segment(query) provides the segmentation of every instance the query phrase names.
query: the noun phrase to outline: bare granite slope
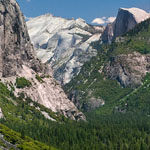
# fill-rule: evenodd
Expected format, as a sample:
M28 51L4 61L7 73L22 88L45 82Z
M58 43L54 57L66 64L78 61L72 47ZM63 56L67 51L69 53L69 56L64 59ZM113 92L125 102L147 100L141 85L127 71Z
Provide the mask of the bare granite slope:
M15 0L0 0L0 76L3 82L11 82L15 87L16 78L23 77L30 81L33 85L31 87L19 89L17 87L15 90L16 96L19 92L23 92L33 100L41 104L55 112L59 112L72 119L76 120L85 119L84 115L78 111L74 104L69 100L60 86L51 76L52 72L50 68L43 64L35 57L34 50L29 37L26 24L22 13L20 10L19 6ZM37 80L36 77L37 74L44 77L42 83Z

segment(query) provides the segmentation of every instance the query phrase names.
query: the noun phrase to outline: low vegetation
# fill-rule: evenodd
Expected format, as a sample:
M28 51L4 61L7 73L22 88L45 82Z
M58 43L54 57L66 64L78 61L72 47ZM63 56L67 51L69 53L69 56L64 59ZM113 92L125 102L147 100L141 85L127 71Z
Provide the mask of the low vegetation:
M52 124L54 123L52 121L47 119L43 116L41 112L46 112L50 117L54 119L58 122L66 122L67 120L65 117L59 114L54 113L50 110L39 104L35 102L34 102L28 97L25 98L24 93L20 93L19 97L14 96L14 93L8 89L6 85L0 82L0 107L5 118L1 118L0 121L3 125L4 124L12 129L21 133L21 137L26 135L31 137L34 139L41 141L40 131L42 126L46 128ZM18 134L16 138L15 135L9 136L5 134L7 138L11 137L11 138L7 140L12 143L17 144L20 149L25 150L36 150L40 149L40 143L38 147L38 142L29 140L22 141L22 143L19 142L21 141L16 141L18 138ZM51 141L50 143L48 139L48 142L42 141L45 143L50 146L44 146L44 143L43 146L43 150L50 149L51 145ZM38 123L39 127L40 128L33 130L34 129L30 125L36 126ZM33 132L35 132L37 136L35 136ZM3 128L1 126L0 124L0 129ZM27 130L31 129L31 131L27 131ZM0 134L1 132L2 134L2 130L0 130ZM51 148L51 150L55 149Z
M1 142L0 140L0 145L2 148L6 148L22 150L56 150L55 148L48 146L47 145L34 140L26 136L25 135L24 131L23 131L20 133L18 133L1 124L0 125L0 132L1 138L0 136Z
M29 87L33 84L31 82L23 77L19 77L21 78L17 78L16 81L16 87L18 88L22 88Z
M134 112L138 113L141 112L148 115L149 117L150 113L150 91L149 93L150 89L150 75L149 73L144 77L143 82L143 84L128 95L122 99L120 100L120 104L118 106L121 111Z
M37 74L36 73L36 78L40 83L44 83L43 79L42 78L42 77Z

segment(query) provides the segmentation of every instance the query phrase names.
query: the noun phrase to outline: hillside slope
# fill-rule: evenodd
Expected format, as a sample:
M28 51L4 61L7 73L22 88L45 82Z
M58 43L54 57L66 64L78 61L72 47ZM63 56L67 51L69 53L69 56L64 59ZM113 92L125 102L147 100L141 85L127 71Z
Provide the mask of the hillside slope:
M54 145L56 148L56 145L52 137L52 135L54 135L53 131L51 131L51 127L56 125L58 124L62 124L66 122L73 121L68 119L59 113L55 113L51 111L51 110L36 102L32 101L29 97L25 97L25 95L22 91L17 98L14 94L14 88L12 84L10 86L8 82L7 86L0 82L0 123L1 123L25 136L25 135L42 142L47 144L48 145ZM29 138L22 139L20 138L20 134L16 134L14 133L15 135L5 133L1 135L6 135L6 139L10 137L11 142L15 142L11 144L15 144L14 147L17 146L24 149L26 148L30 150L33 149L35 150L42 149L42 145L44 149L49 149L50 146L43 145L37 142L29 139ZM23 85L18 82L17 81L17 86ZM3 133L3 132L1 132L1 128L3 129L0 124L0 133ZM47 134L47 130L49 130L49 135L45 136ZM29 149L29 147L30 143L31 145Z
M57 150L56 149L50 146L48 146L44 144L34 140L24 135L23 131L22 134L15 132L12 130L1 124L0 125L0 149L3 149L7 150L11 149L22 150L51 150L49 149L53 150Z
M70 99L75 102L78 107L79 108L86 111L100 107L99 112L102 113L112 113L114 108L118 105L119 100L125 97L131 93L134 89L139 87L142 83L143 78L147 72L150 72L149 68L150 48L150 19L149 19L136 26L133 30L132 30L124 36L117 39L115 43L113 43L109 46L105 45L102 46L97 43L93 46L98 49L99 53L97 56L83 66L81 73L68 84L64 88ZM147 103L144 103L143 108L146 107ZM140 106L139 109L140 112Z
M0 3L1 8L0 15L0 72L0 76L1 80L4 84L8 83L14 87L14 93L17 97L22 91L25 95L25 97L30 97L34 101L40 103L54 112L58 112L62 114L67 117L74 119L85 119L84 115L78 111L74 104L67 98L64 92L60 86L55 80L55 79L51 77L52 72L50 68L42 63L36 58L33 47L31 43L24 17L19 7L18 3L14 0L1 0ZM20 86L16 86L17 79L21 85Z

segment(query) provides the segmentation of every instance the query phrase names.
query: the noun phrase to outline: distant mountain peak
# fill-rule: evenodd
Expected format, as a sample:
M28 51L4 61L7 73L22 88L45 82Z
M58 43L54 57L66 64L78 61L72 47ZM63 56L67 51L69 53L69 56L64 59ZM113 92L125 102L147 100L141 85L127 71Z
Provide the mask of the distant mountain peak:
M84 20L80 18L76 19L66 19L64 18L46 15L42 15L42 16L34 18L28 21L27 24L29 33L34 46L35 47L38 58L42 60L42 62L46 63L50 63L52 67L54 70L54 76L60 83L65 84L69 82L73 77L79 73L81 68L83 64L89 60L89 59L97 54L97 51L93 49L90 45L92 42L100 40L101 35L104 29L104 27L95 27L88 24Z
M150 18L150 14L143 10L143 9L132 7L134 8L120 8L120 11L124 10L122 11L127 11L134 15L136 22L139 23L142 21L146 20L146 19Z
M121 36L126 33L130 30L134 28L137 24L149 18L150 18L150 14L143 10L138 8L120 8L118 12L118 14L116 20L112 23L107 25L107 26L102 36L102 39L104 43L111 43L116 37Z

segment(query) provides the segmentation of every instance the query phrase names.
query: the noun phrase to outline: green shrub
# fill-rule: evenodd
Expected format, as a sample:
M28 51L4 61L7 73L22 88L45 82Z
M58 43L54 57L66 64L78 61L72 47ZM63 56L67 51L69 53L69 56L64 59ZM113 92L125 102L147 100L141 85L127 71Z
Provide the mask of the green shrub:
M19 77L21 78L17 78L16 81L16 86L17 88L21 88L30 87L32 85L31 82L23 77Z
M42 77L37 74L36 75L36 79L41 83L43 83L44 82L42 78Z

